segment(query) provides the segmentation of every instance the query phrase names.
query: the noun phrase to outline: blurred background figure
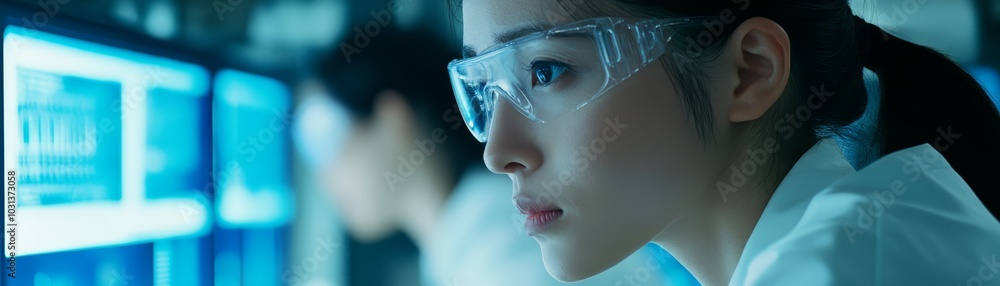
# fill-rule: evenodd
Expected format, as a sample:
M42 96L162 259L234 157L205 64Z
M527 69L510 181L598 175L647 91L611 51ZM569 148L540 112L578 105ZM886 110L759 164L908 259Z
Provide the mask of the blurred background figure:
M548 285L553 282L542 268L538 245L522 231L523 216L512 208L510 180L484 171L480 146L462 126L444 70L461 43L453 27L456 18L441 0L0 0L4 107L4 172L15 172L16 196L6 196L6 206L15 206L16 249L8 250L9 233L5 232L3 285L479 285L480 279L525 279L508 285ZM996 101L1000 99L1000 3L996 0L857 0L850 3L858 15L900 37L940 50L956 59L977 78ZM653 246L585 285L696 285L694 279L668 254ZM878 84L877 78L868 76L868 85ZM6 268L14 260L16 271Z

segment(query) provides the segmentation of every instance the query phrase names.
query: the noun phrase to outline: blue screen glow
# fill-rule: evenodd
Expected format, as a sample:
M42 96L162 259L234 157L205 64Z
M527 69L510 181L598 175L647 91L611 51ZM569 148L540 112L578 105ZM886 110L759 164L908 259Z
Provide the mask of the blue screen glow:
M3 30L4 164L6 170L16 170L20 181L18 196L19 236L35 238L19 240L17 255L28 255L197 235L207 232L210 222L210 204L198 196L198 191L211 179L209 128L208 72L200 66L18 26L8 26Z
M214 80L214 112L217 183L219 190L216 201L220 226L229 227L270 227L279 226L289 221L293 213L293 200L289 183L290 129L290 91L285 85L274 79L234 70L221 70Z

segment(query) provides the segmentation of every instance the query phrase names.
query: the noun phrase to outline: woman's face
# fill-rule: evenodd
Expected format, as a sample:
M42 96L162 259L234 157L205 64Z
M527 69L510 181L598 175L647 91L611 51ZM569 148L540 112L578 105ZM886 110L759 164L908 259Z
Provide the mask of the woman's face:
M508 174L514 182L514 201L529 213L543 211L534 216L536 224L529 227L529 232L541 246L545 266L551 275L562 281L577 281L597 274L613 266L667 229L674 221L710 200L719 200L718 193L710 192L724 159L711 155L697 135L694 123L688 117L687 108L675 92L673 82L660 64L651 64L592 103L544 123L536 123L521 115L505 99L498 102L484 156L487 166L495 172ZM467 0L463 2L464 44L477 53L499 44L493 37L533 24L549 26L575 21L561 15L580 7L571 7L578 1L565 1L565 8L555 1L521 0ZM724 133L724 116L716 114L716 133Z

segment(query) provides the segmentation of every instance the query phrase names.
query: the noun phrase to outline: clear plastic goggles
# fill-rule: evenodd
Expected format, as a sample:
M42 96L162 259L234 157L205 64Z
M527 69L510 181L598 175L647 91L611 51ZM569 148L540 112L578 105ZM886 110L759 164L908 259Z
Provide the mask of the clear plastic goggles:
M697 24L696 18L629 20L622 18L603 17L585 20L556 27L545 31L533 33L490 49L478 56L450 62L448 68L459 109L468 128L481 143L487 141L497 97L503 97L523 115L535 122L542 123L584 106L598 98L606 92L667 52L669 42L679 29L692 27Z

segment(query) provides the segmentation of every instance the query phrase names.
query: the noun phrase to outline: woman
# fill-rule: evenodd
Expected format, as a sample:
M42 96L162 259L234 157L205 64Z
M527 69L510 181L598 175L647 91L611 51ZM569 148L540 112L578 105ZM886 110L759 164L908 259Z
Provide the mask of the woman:
M317 69L322 97L305 101L296 124L296 141L338 210L350 235L363 244L385 240L398 231L412 239L420 251L420 271L423 285L563 285L545 272L537 245L511 224L521 218L504 198L511 185L506 178L489 172L478 163L481 145L465 136L461 118L453 107L445 70L426 71L427 67L448 62L458 52L435 40L436 35L418 30L402 32L385 28L361 54L355 55L348 61L339 49L333 50ZM666 273L677 271L669 256L663 257L650 250L636 253L624 262L581 285L613 285L617 283L640 283L644 285L663 285ZM352 283L381 281L368 275L351 275ZM358 261L372 260L361 256ZM407 50L396 50L405 45Z
M672 254L705 285L975 285L1000 283L1000 234L992 175L1000 158L1000 116L980 86L969 75L942 54L897 38L853 15L847 0L584 1L468 0L461 3L466 58L449 64L454 90L468 128L486 147L484 158L491 171L508 175L514 182L514 202L529 218L525 226L541 247L546 268L557 279L574 282L601 272L651 240ZM863 67L875 72L882 87L870 107L862 73ZM876 119L862 120L866 107Z

